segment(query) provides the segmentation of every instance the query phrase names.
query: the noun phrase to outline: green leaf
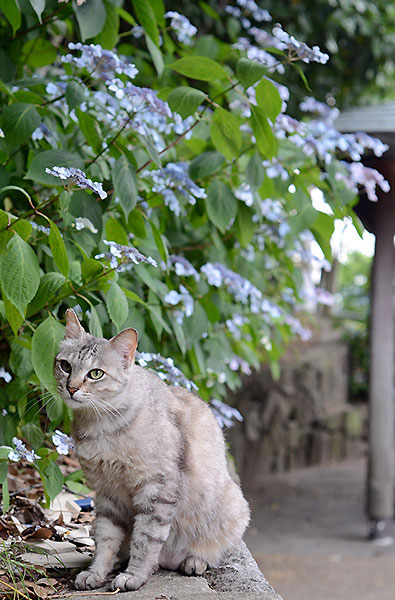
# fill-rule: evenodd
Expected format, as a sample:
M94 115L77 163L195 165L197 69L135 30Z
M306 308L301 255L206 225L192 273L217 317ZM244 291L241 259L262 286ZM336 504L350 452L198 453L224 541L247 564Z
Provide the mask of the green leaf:
M98 35L95 37L94 42L96 44L100 44L103 48L111 50L117 45L118 40L119 26L120 22L120 18L116 8L113 4L105 0L106 18L104 26Z
M110 218L106 223L105 227L106 237L107 240L115 241L116 243L127 246L129 243L129 239L127 233L124 228L118 220L114 218Z
M48 465L43 472L43 482L45 491L50 500L53 501L60 492L62 491L64 480L62 473L58 465L54 461L50 461Z
M32 423L28 422L21 426L21 430L22 434L27 440L30 446L35 450L42 446L44 441L44 436L42 430L36 423Z
M52 253L53 259L56 265L64 276L67 278L69 273L69 262L66 250L63 239L57 226L52 220L50 224L49 242Z
M134 301L135 302L145 305L146 305L145 301L140 298L136 293L130 290L123 288L122 288L127 298L128 298Z
M10 501L9 493L7 475L8 477L8 464L8 462L0 463L0 482L2 489L2 498L3 512L6 513L9 509L9 499Z
M100 320L98 314L96 310L93 306L90 307L89 328L89 332L93 335L97 337L103 337L103 334L101 325Z
M262 155L266 158L272 158L277 153L278 143L268 122L264 111L258 106L251 105L251 115L250 120L258 148Z
M73 192L73 194L69 209L71 214L76 217L87 217L98 231L98 233L86 232L82 231L78 232L78 236L84 233L91 238L98 240L100 239L103 225L103 220L102 211L100 205L94 197L88 193L82 190Z
M115 325L118 331L124 323L128 315L128 303L124 292L117 283L116 283L114 279L111 283L108 293L106 297L106 304L109 316L111 320Z
M86 0L86 2L78 6L76 1L73 0L73 9L77 19L82 41L84 42L88 39L94 37L100 33L104 26L106 21L106 9L102 0Z
M129 163L123 154L114 164L113 169L113 179L115 194L119 197L121 206L125 215L125 218L128 219L129 214L135 207L137 200L137 181L135 168Z
M37 292L27 308L27 316L33 315L41 309L48 301L52 299L55 294L65 282L65 277L59 273L55 272L49 272L42 275Z
M42 21L41 17L45 7L46 0L29 0L30 3L37 16L40 23L41 25Z
M139 210L135 209L134 211L130 213L128 220L128 230L133 233L137 237L143 239L147 238L147 234L144 219L142 215Z
M166 264L167 262L168 256L168 252L167 247L164 241L164 238L156 226L151 220L150 223L152 231L156 246L159 252L161 257Z
M311 230L322 250L326 259L330 262L332 259L332 253L331 249L330 240L334 230L334 220L333 216L317 211L318 215L311 227Z
M1 445L3 446L0 446L0 460L8 459L8 455L11 450L12 452L12 448L13 447ZM2 479L0 475L0 483L2 483Z
M96 277L103 272L103 266L99 261L92 258L88 258L81 263L81 270L82 278L84 282Z
M0 123L5 135L3 142L8 151L13 151L24 143L30 138L33 131L39 126L41 119L37 111L32 104L22 103L16 103L3 108Z
M164 63L163 56L161 51L155 44L147 34L145 38L147 46L159 78L163 75L164 68Z
M144 29L147 34L155 44L157 46L159 46L159 33L156 20L155 14L151 5L151 3L144 0L132 0L133 9L140 24Z
M251 241L257 226L252 220L254 212L252 210L242 203L240 203L238 214L235 223L236 233L236 237L242 247L246 247Z
M17 336L20 328L24 320L24 315L20 313L20 311L11 303L3 292L3 298L6 317L9 323L14 334Z
M248 183L253 189L258 189L261 185L265 176L265 172L262 164L262 160L261 156L256 152L250 159L247 165L246 171L246 175Z
M58 166L84 168L84 160L78 155L62 150L47 150L35 155L29 166L25 179L31 179L39 183L55 186L62 186L62 181L58 178L45 172L45 168L51 168L54 166Z
M184 327L188 334L188 345L189 347L200 340L204 332L207 332L208 324L208 320L207 315L204 309L199 302L195 302L194 306L194 310L193 314L189 317L185 318L184 323Z
M57 51L50 41L43 38L36 37L27 41L23 46L22 53L25 57L25 63L33 69L39 68L53 63L57 56Z
M70 111L76 108L82 104L86 99L83 86L75 81L69 81L66 86L66 101Z
M244 87L247 88L251 86L263 77L267 71L267 67L253 60L246 58L240 58L236 65L236 73L239 80Z
M238 203L236 198L229 187L221 181L215 180L209 186L206 200L207 212L209 218L215 226L219 228L223 234L227 227L236 216L238 208Z
M96 153L99 152L102 146L102 139L100 127L95 117L87 112L82 111L78 107L75 110L81 130L87 142L92 148Z
M28 303L32 300L38 288L40 280L39 264L36 256L30 245L25 242L17 233L12 238L8 243L6 248L0 259L0 280L2 289L10 302L18 309L21 314L24 314Z
M273 123L275 122L276 118L281 111L282 105L282 101L279 92L273 83L267 79L263 79L255 88L257 104L268 116Z
M211 121L211 126L210 128L212 141L217 150L223 154L228 160L231 160L239 155L242 143L242 137L239 120L231 113L222 108L218 107L215 111Z
M207 95L201 91L187 86L182 86L174 89L168 96L167 101L172 111L177 112L184 119L195 112L197 109L207 97Z
M189 169L189 174L192 179L198 179L207 177L211 175L221 168L224 163L224 158L222 154L214 151L208 151L210 152L205 152L196 157L190 164Z
M183 327L180 325L174 317L172 317L171 320L172 325L175 336L182 355L186 355L185 354L187 348L186 343L186 339ZM188 337L189 335L189 330L188 332Z
M3 13L6 18L9 22L12 28L14 34L19 28L21 24L21 15L20 10L18 4L16 0L0 0L0 9Z
M215 61L207 57L201 56L187 56L189 57L184 57L177 60L168 66L177 72L189 78L204 81L213 81L227 77L227 73L223 67Z
M32 356L31 354L33 368L42 385L55 396L57 392L57 384L53 375L53 368L54 360L58 350L59 345L64 336L65 328L56 320L52 316L48 316L37 328L34 333L32 339Z

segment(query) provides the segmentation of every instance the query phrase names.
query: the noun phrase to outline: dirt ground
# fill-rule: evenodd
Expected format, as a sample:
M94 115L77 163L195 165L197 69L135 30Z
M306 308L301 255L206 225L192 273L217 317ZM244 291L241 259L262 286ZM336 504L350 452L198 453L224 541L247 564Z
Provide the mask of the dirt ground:
M364 512L365 461L354 461L340 464L304 469L281 475L269 475L264 486L244 488L252 510L252 520L245 539L252 553L268 580L285 600L395 600L395 544L382 546L368 540L369 525Z

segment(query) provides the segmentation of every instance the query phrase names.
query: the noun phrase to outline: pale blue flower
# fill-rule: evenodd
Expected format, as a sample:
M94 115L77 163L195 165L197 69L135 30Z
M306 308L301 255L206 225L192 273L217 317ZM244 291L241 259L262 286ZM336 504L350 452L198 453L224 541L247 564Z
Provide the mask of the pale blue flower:
M65 434L58 430L55 430L55 432L52 436L52 441L56 448L58 454L63 455L68 455L70 450L75 450L75 445L73 439L69 436Z
M101 199L105 199L107 197L107 193L103 190L102 183L94 182L86 176L86 174L82 170L72 167L63 167L53 166L52 169L48 168L45 169L45 172L49 174L59 178L63 180L70 180L70 184L74 184L83 189L89 189L93 191L99 195Z
M12 441L15 446L15 449L10 451L8 455L9 460L14 461L12 462L17 462L22 459L26 459L29 463L33 463L35 459L41 458L32 450L28 450L23 442L17 438L13 436Z

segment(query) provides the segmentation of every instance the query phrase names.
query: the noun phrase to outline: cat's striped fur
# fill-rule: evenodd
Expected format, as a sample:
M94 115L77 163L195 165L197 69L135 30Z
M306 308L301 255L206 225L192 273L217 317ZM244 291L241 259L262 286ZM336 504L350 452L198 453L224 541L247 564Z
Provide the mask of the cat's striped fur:
M91 567L76 577L76 588L83 589L99 587L111 571L117 558L122 552L130 557L127 569L113 580L113 587L123 590L139 588L159 566L171 569L179 568L186 574L202 574L208 565L218 565L223 555L241 539L249 519L249 509L240 489L229 475L226 464L224 438L209 407L198 397L181 388L168 386L156 374L133 364L138 334L133 328L125 330L110 340L96 338L85 332L73 311L67 310L66 334L55 362L55 374L61 395L74 410L73 434L80 462L90 487L96 491L96 511L95 530L96 554ZM94 381L89 374L97 368L105 374Z

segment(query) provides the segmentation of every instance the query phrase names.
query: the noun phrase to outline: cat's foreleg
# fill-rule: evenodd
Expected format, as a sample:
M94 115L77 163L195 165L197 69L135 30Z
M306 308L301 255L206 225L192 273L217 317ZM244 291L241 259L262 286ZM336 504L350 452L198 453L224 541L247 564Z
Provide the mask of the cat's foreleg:
M77 576L75 582L75 587L81 590L98 588L102 586L113 567L125 534L124 530L107 516L101 516L100 514L96 517L95 524L95 538L96 550L94 559L88 570L80 572Z
M112 586L114 590L118 588L122 591L139 589L147 580L150 575L157 570L159 563L159 557L162 547L169 535L172 520L175 512L176 500L160 498L150 500L150 505L142 508L135 518L133 531L131 539L130 558L128 566L125 572L119 574L114 580Z

